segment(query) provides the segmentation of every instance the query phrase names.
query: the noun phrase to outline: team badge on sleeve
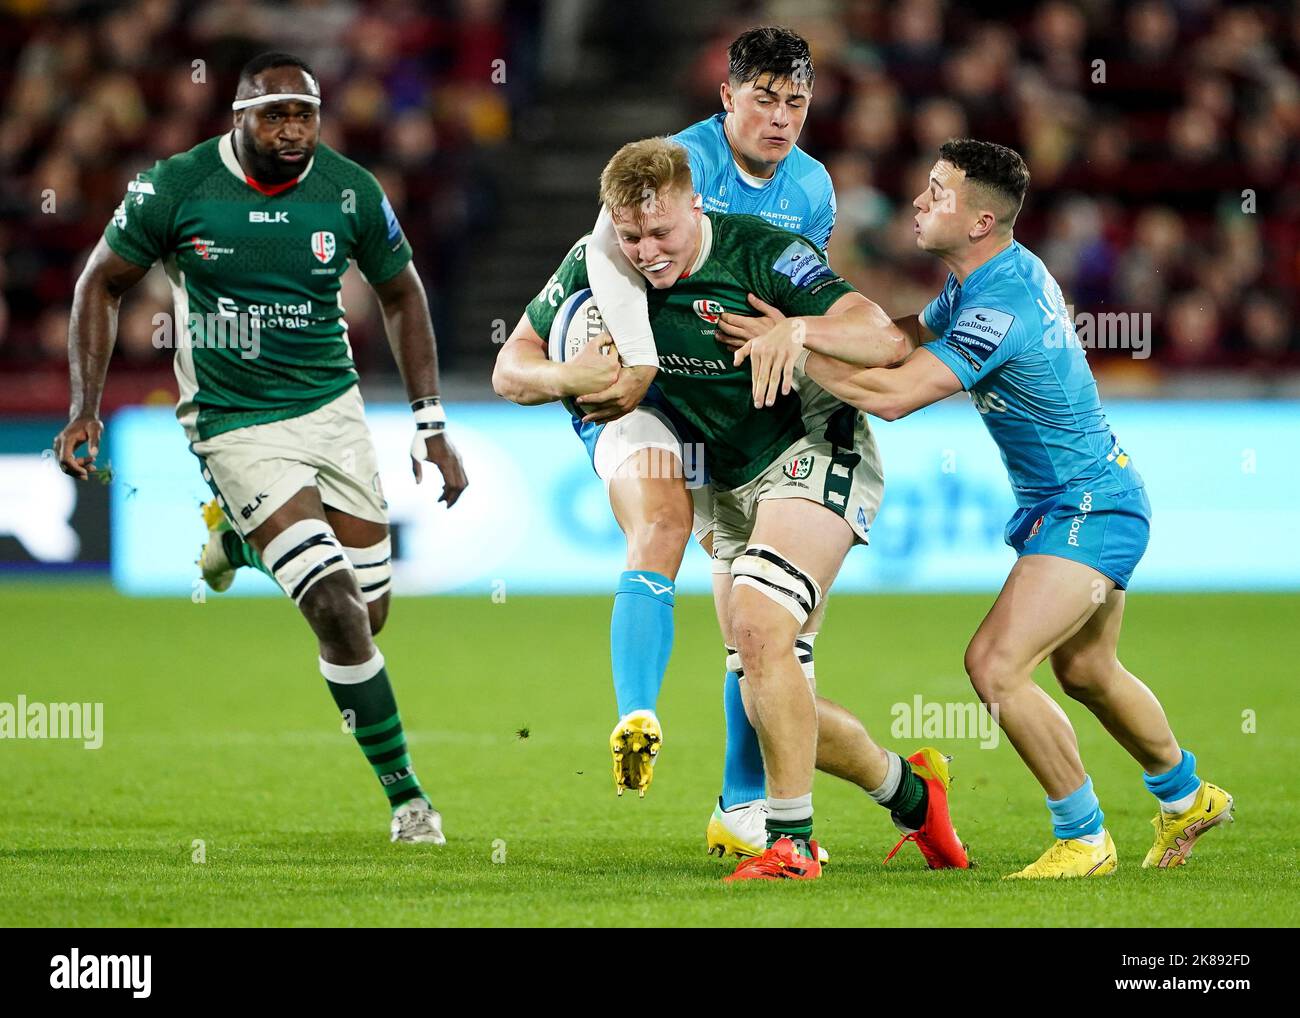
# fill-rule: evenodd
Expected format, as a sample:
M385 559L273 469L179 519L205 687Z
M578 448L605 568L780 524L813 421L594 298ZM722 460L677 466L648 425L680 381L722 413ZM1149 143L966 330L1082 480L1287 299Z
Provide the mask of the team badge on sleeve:
M796 287L805 287L826 277L833 275L833 271L819 259L815 251L806 243L801 240L796 240L785 248L772 267L775 271L788 277Z
M395 251L399 248L402 242L402 232L394 211L386 195L382 199L381 206L386 221L387 239L391 249Z
M950 336L964 351L983 363L1009 333L1015 319L1014 315L986 307L968 307L960 310L950 329Z
M328 231L319 231L312 234L311 239L311 250L316 259L326 265L334 258L336 251L336 242L334 234Z

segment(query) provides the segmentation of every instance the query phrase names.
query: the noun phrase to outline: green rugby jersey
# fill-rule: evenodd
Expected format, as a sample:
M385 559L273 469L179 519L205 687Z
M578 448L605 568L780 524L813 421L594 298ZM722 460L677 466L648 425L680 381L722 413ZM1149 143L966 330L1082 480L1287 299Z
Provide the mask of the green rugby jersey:
M131 182L104 235L109 247L124 259L145 267L161 259L172 288L175 308L172 336L180 395L176 416L201 440L244 426L286 419L313 411L352 387L357 380L340 293L342 277L351 258L374 286L394 277L413 255L379 183L369 172L322 143L294 183L265 192L249 182L234 153L233 134L225 134L158 163Z
M746 297L751 292L789 316L821 315L854 287L835 273L811 241L750 215L706 213L702 218L703 237L700 253L690 272L667 290L647 289L649 316L659 356L659 372L655 383L670 402L698 431L706 444L711 479L722 491L741 486L760 474L792 443L825 427L831 415L844 404L804 377L797 392L778 397L774 406L758 410L753 407L751 364L733 367L733 352L717 340L717 324L722 313L755 314ZM573 247L546 286L528 306L527 315L534 329L545 339L565 297L589 286L585 261L586 237Z

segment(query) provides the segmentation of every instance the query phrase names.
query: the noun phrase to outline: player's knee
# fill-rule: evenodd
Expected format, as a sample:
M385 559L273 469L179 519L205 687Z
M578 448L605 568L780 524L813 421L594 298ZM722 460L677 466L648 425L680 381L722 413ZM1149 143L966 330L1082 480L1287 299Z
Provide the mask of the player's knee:
M782 626L788 626L789 616L767 603L760 602L758 598L742 597L736 597L731 616L731 628L736 648L735 663L739 664L746 680L753 685L761 683L778 664L778 658L792 656L792 644L781 636ZM734 662L729 656L728 667Z
M322 657L334 661L364 660L374 653L369 611L359 592L353 575L349 569L329 575L314 585L300 600L299 607L310 624L320 643Z
M733 583L730 616L730 630L748 675L765 675L777 661L793 656L793 640L821 599L820 587L812 577L771 548L763 545L752 545L732 562Z
M652 508L630 528L627 538L628 548L628 563L630 568L647 568L666 560L680 561L691 535L693 518L688 503L677 505L665 505Z
M1015 654L996 640L977 638L967 648L964 661L965 669L977 694L986 705L1002 702L1024 679Z

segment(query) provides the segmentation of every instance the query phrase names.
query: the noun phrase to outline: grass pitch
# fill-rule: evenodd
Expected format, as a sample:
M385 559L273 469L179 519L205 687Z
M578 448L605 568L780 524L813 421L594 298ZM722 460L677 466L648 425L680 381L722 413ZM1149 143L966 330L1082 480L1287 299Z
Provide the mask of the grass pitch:
M287 600L128 600L99 585L0 585L2 702L102 701L105 744L95 751L69 741L0 741L0 925L865 925L1294 926L1300 919L1295 768L1300 734L1295 662L1300 659L1300 595L1132 596L1121 656L1160 695L1180 740L1198 754L1201 773L1236 796L1238 822L1210 833L1180 871L1142 871L1154 807L1135 765L1083 710L1063 697L1120 853L1120 872L1112 879L1043 884L1000 881L1051 842L1042 793L1005 740L988 750L974 740L892 737L895 703L972 700L961 656L991 597L836 597L817 651L819 690L856 711L879 741L906 752L932 741L954 754L954 820L979 867L968 872L930 873L912 846L881 868L895 835L886 815L858 790L821 775L816 786L817 836L833 855L828 874L816 884L722 885L729 866L704 855L704 827L720 781L722 651L707 599L683 597L677 608L677 642L660 706L667 740L647 799L614 798L606 739L615 718L608 668L608 598L398 599L381 639L421 780L444 815L447 847L389 845L385 800L316 673L314 640Z

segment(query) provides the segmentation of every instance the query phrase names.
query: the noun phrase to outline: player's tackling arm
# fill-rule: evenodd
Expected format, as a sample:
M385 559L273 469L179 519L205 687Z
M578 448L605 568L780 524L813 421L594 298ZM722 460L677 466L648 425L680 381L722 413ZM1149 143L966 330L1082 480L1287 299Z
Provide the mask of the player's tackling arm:
M844 295L824 316L801 316L791 320L796 334L802 334L804 348L859 366L880 367L901 363L918 345L914 331L902 328L878 305L858 292Z
M71 394L68 425L54 439L54 448L60 468L71 476L85 480L93 470L103 430L99 414L108 365L116 337L118 311L122 295L143 278L150 268L123 259L100 238L76 284L70 317L68 347ZM75 451L84 441L88 455L78 458Z
M798 358L805 349L857 366L884 366L901 364L921 343L917 327L904 318L893 322L878 305L855 291L844 294L821 315L781 318L778 311L751 295L751 304L764 313L762 318L743 320L764 325L749 327L766 329L747 339L735 352L735 364L751 359L755 407L774 405L778 391L785 395L791 391Z
M889 367L862 368L816 352L808 352L802 368L810 378L844 402L880 418L892 421L962 390L962 383L948 366L926 349L918 349L901 364Z

